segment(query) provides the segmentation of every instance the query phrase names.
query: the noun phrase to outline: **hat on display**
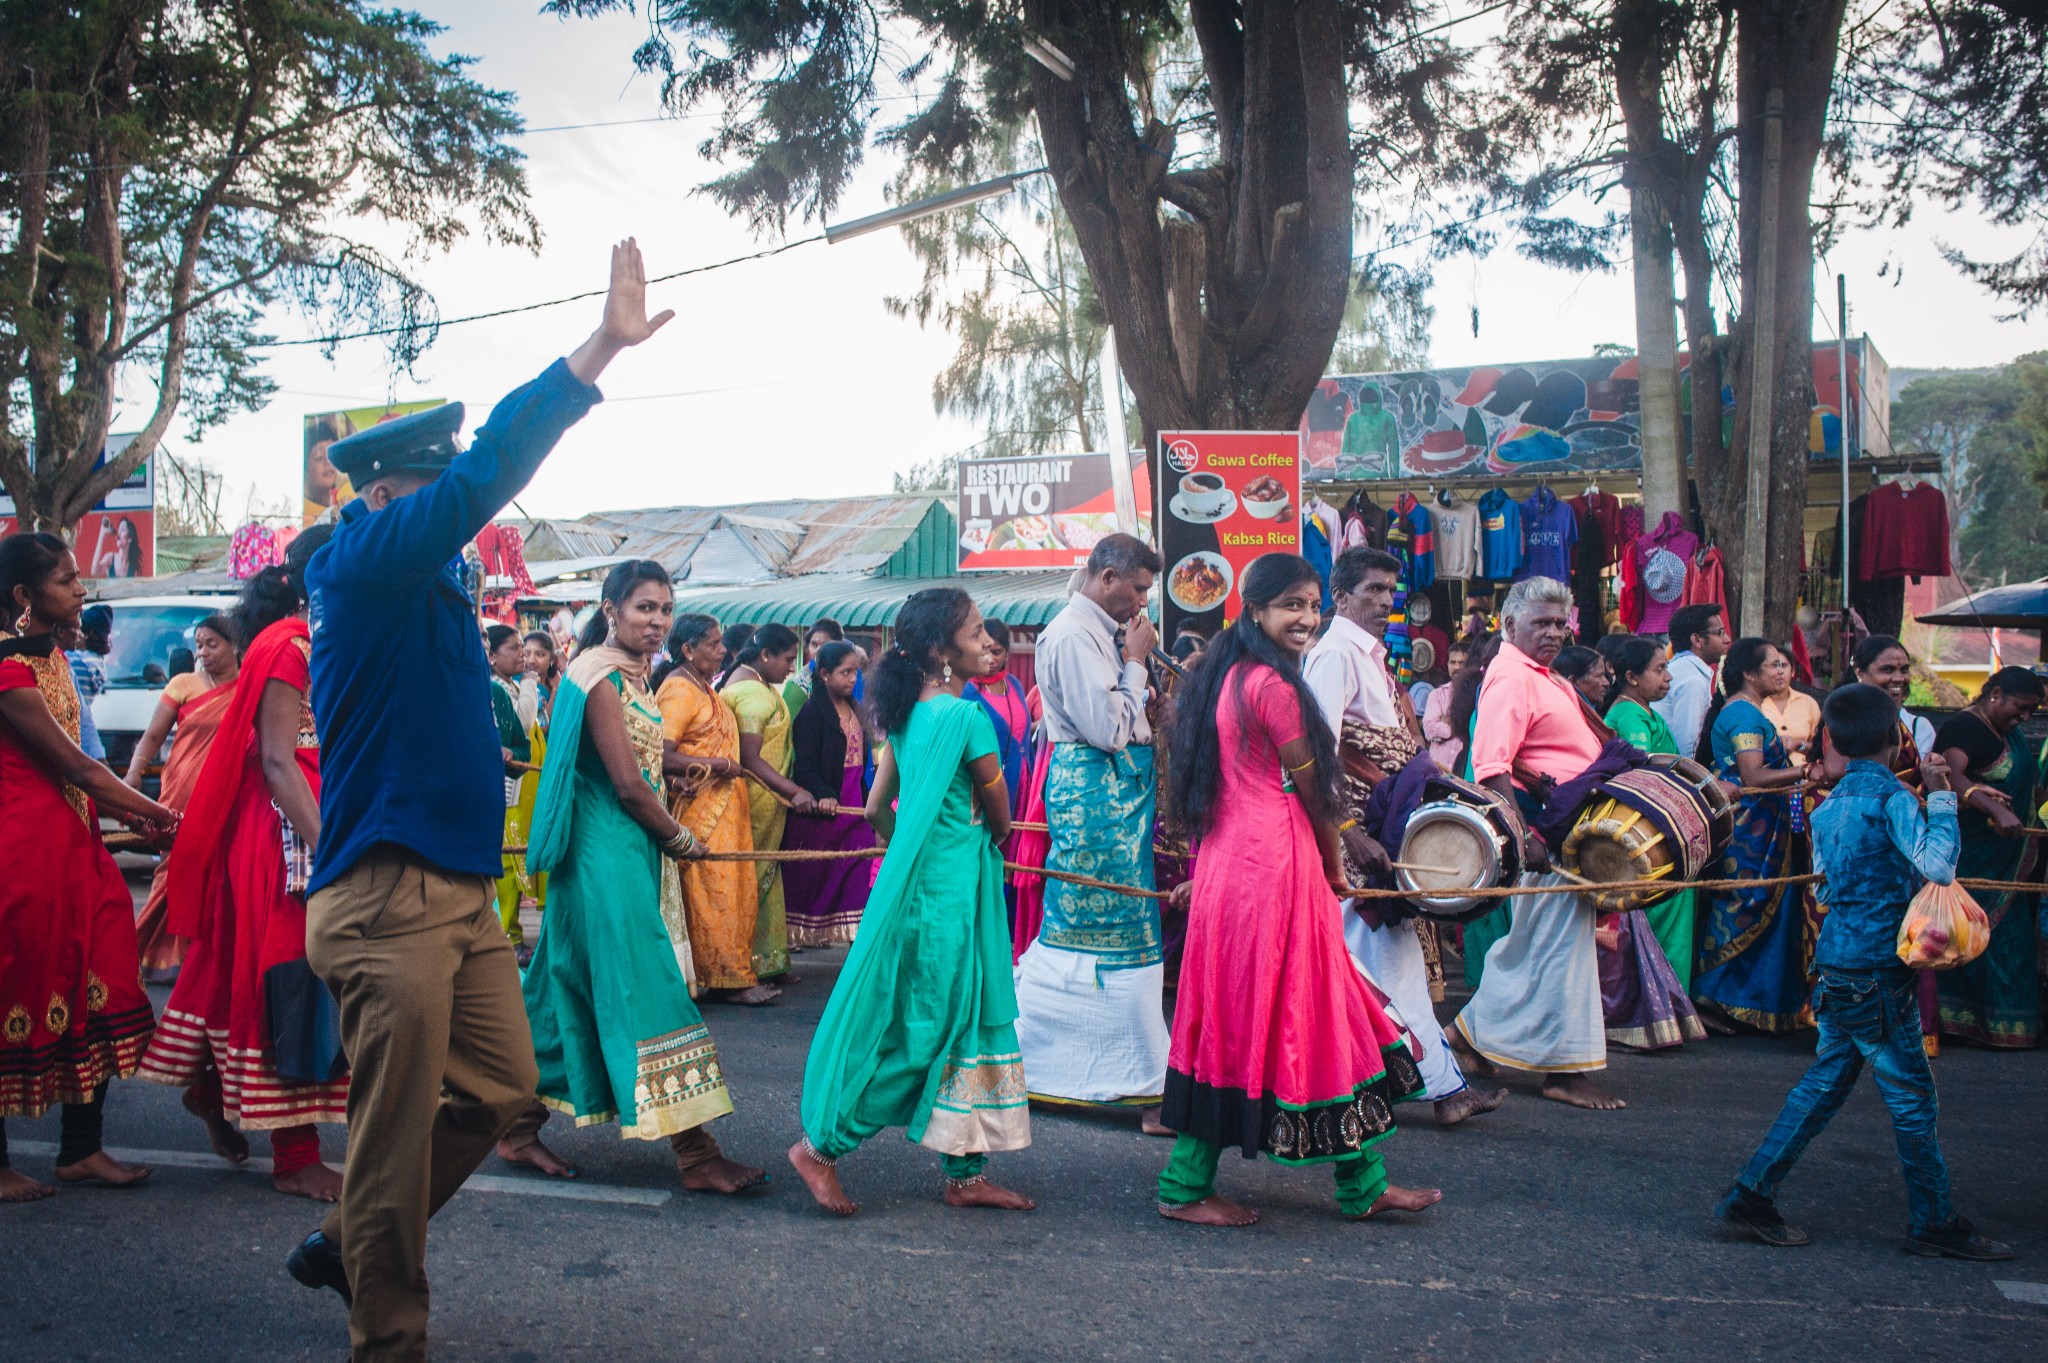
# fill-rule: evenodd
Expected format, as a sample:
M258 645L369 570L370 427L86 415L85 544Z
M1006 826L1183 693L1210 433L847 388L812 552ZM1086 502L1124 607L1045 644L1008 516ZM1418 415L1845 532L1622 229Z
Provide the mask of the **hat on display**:
M1684 561L1672 551L1659 547L1652 551L1643 566L1643 583L1649 598L1660 605L1678 601L1684 592L1686 573Z
M452 402L383 422L331 444L327 453L328 460L358 488L380 477L403 470L438 476L460 451L454 438L464 422L465 410L461 402Z

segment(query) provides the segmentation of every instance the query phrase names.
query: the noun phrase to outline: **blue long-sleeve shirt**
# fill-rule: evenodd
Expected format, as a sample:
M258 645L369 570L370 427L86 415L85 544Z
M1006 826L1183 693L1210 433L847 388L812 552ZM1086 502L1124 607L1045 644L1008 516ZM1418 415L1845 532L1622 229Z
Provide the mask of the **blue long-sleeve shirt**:
M1946 885L1954 880L1960 847L1956 794L1948 790L1929 793L1924 816L1917 800L1892 771L1873 760L1851 760L1844 776L1815 811L1811 821L1815 870L1825 877L1821 893L1827 908L1816 950L1815 965L1860 970L1900 966L1895 943L1907 906L1926 880Z
M396 844L450 873L498 877L502 865L503 763L489 690L489 671L474 604L456 573L461 549L527 483L561 435L602 397L559 361L499 402L471 445L433 483L373 514L360 499L344 507L338 532L308 563L312 631L311 702L320 733L322 834L307 891L319 890L378 844Z

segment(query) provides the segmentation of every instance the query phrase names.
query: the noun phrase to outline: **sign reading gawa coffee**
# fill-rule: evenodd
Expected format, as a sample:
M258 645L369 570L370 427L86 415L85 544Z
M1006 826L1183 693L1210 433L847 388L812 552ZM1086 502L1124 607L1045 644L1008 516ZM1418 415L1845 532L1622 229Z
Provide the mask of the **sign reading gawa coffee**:
M1237 579L1251 561L1268 552L1300 552L1301 440L1299 432L1224 432L1163 432L1159 438L1155 482L1160 500L1155 517L1165 569L1162 581L1163 635L1169 639L1184 621L1214 631L1236 618L1242 608Z

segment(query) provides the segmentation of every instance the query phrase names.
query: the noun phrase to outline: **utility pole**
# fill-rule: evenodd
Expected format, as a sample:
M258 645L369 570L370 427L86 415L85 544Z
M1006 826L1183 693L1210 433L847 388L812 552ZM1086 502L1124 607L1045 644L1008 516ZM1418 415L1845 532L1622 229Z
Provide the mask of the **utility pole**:
M1746 454L1748 472L1740 582L1739 631L1742 636L1759 636L1764 629L1768 500L1772 467L1776 388L1775 355L1783 126L1783 90L1774 84L1767 93L1756 293L1757 307L1750 331L1751 353L1749 424Z

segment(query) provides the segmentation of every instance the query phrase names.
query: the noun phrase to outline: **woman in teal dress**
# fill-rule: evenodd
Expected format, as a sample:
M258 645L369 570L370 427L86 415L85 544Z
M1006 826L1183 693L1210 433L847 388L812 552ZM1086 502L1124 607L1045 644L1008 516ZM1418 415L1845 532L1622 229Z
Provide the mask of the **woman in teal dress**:
M551 874L551 900L523 986L539 1075L536 1092L544 1106L571 1114L579 1127L615 1121L629 1139L668 1138L686 1189L733 1193L764 1181L763 1171L725 1159L704 1124L733 1110L718 1057L686 981L688 945L678 873L671 859L702 855L694 838L667 812L661 798L663 741L660 714L647 687L648 667L666 638L674 609L668 575L655 561L631 560L615 566L605 580L602 601L554 700L551 738L537 799L529 864ZM552 1157L537 1140L544 1112L523 1118L500 1146L501 1157L547 1169Z
M1678 755L1678 746L1665 720L1650 706L1669 692L1670 675L1662 646L1647 638L1632 636L1614 648L1614 679L1605 720L1618 736L1650 755ZM1694 968L1695 892L1688 889L1642 911L1681 985L1689 992Z
M1029 1210L1033 1200L990 1182L984 1170L987 1153L1024 1148L1030 1141L1027 1092L1015 1027L1016 1007L1000 851L1012 823L994 728L982 706L960 696L964 683L985 672L992 648L980 613L966 591L935 587L910 596L896 619L896 642L871 668L867 689L877 729L887 737L865 813L887 848L860 926L810 1047L801 1100L802 1137L787 1156L820 1205L841 1216L857 1210L840 1185L835 1163L885 1127L904 1126L909 1139L943 1155L947 1204Z
M1723 662L1725 700L1708 719L1714 774L1738 786L1762 792L1738 797L1733 836L1723 866L1729 880L1803 875L1811 862L1799 800L1778 791L1798 784L1804 771L1791 763L1775 725L1762 708L1763 700L1786 693L1791 683L1791 663L1784 653L1765 639L1748 637L1735 641ZM1809 967L1813 948L1800 884L1707 892L1692 993L1704 1016L1768 1033L1783 1033L1811 1024L1807 1009Z
M1933 743L1957 778L1961 848L1958 878L2016 881L2031 880L2040 840L2025 835L2034 824L2040 774L2033 749L2019 731L2043 703L2043 681L2025 668L2008 667L1988 677L1975 701L1940 725ZM1977 960L1936 975L1941 1033L1980 1045L2003 1049L2029 1049L2038 1045L2041 1017L2035 894L1977 889L1971 892L1992 922L1990 944Z

